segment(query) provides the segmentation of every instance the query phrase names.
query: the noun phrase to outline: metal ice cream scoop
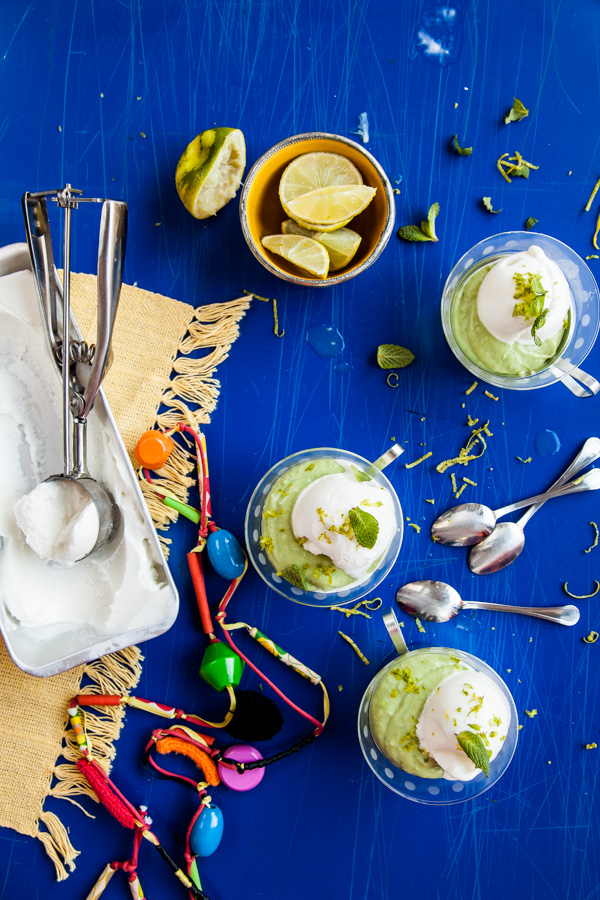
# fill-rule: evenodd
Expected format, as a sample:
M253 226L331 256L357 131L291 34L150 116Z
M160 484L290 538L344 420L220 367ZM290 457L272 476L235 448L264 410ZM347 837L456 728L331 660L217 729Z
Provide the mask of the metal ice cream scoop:
M23 205L28 243L41 316L48 345L62 376L63 420L63 472L45 480L72 492L74 483L84 493L95 508L98 519L98 530L95 542L79 559L85 558L103 547L114 532L119 519L119 510L109 492L91 476L87 468L86 449L87 420L107 368L113 329L121 287L127 225L127 204L121 201L82 197L80 192L67 183L62 190L23 194ZM70 253L71 213L81 203L102 203L97 273L98 317L96 345L90 347L84 342L71 339L72 321L70 303ZM60 288L54 264L46 199L49 195L64 211L63 246L63 277L62 304L60 300Z

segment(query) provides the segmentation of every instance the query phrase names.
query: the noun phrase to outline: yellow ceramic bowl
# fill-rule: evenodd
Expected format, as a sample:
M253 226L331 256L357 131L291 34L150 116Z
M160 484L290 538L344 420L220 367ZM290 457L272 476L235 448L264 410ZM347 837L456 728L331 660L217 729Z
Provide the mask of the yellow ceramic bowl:
M240 200L240 216L244 236L254 256L273 274L289 282L309 286L329 286L343 282L357 275L373 264L385 247L392 233L395 217L394 195L390 182L381 166L369 152L358 144L342 136L325 133L313 132L290 137L271 148L254 164L245 181ZM310 276L279 256L266 250L260 242L264 236L281 233L281 223L288 218L280 203L278 192L280 178L287 165L299 155L316 151L337 153L348 157L360 171L365 184L377 188L374 198L364 211L351 220L348 227L361 234L362 240L355 256L347 266L322 279Z

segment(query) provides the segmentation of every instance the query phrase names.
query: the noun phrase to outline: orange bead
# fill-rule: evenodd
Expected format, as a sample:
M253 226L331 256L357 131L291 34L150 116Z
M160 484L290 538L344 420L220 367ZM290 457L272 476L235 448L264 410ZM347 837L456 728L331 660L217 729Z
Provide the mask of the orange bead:
M155 430L145 431L139 440L134 450L134 455L137 461L141 465L153 470L159 469L166 463L174 448L174 442L171 437Z

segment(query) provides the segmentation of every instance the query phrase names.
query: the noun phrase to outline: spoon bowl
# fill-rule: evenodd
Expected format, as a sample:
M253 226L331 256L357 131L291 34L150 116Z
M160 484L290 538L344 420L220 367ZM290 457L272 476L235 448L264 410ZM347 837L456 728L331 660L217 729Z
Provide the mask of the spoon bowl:
M480 601L464 601L453 587L445 583L436 581L421 581L406 584L397 591L396 599L400 607L406 612L427 621L446 622L455 616L463 609L482 609L522 614L569 626L575 625L580 619L579 609L572 605L539 608L514 606Z
M491 574L507 566L517 559L524 547L525 537L523 527L517 522L499 522L495 527L492 532L480 542L471 547L468 560L469 569L476 574Z

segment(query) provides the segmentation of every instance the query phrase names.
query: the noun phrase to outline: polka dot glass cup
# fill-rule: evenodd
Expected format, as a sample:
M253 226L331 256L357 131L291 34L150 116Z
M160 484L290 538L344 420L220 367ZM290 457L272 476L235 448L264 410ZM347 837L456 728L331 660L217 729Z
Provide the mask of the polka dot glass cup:
M315 448L296 453L280 461L267 472L255 489L250 500L245 520L245 537L249 557L258 573L268 586L284 597L298 603L310 606L327 607L354 603L375 589L391 570L399 553L403 535L403 514L396 492L386 476L369 461L354 453L336 448ZM367 470L375 482L387 489L393 501L397 525L397 530L387 550L368 579L354 587L350 586L334 591L302 590L279 576L268 555L260 546L261 528L263 509L273 485L282 474L295 465L307 464L323 458L342 460L352 464L363 471Z
M432 805L448 805L474 799L494 785L505 771L511 761L515 751L518 733L518 717L514 701L506 685L495 671L480 659L468 653L449 648L433 647L410 651L400 657L396 656L378 672L363 695L358 714L358 736L360 745L367 764L379 780L398 795L416 802ZM488 676L500 689L508 702L511 712L511 722L501 751L490 763L490 772L488 778L481 772L471 781L450 781L443 778L429 779L409 774L390 761L377 744L371 729L370 712L372 696L379 683L401 660L403 665L425 655L438 654L445 657L457 657L479 672Z
M468 371L478 378L497 387L519 390L535 389L561 382L580 398L590 396L600 392L600 382L579 368L591 350L597 337L600 323L600 307L598 286L589 268L582 258L565 244L547 235L523 231L497 234L480 242L472 248L456 263L445 284L441 304L441 314L444 333L452 352ZM559 356L543 369L528 376L510 376L496 374L480 367L465 354L453 332L451 316L453 300L458 290L474 270L487 262L491 263L504 256L528 249L533 245L541 247L548 257L560 266L571 289L571 327Z

